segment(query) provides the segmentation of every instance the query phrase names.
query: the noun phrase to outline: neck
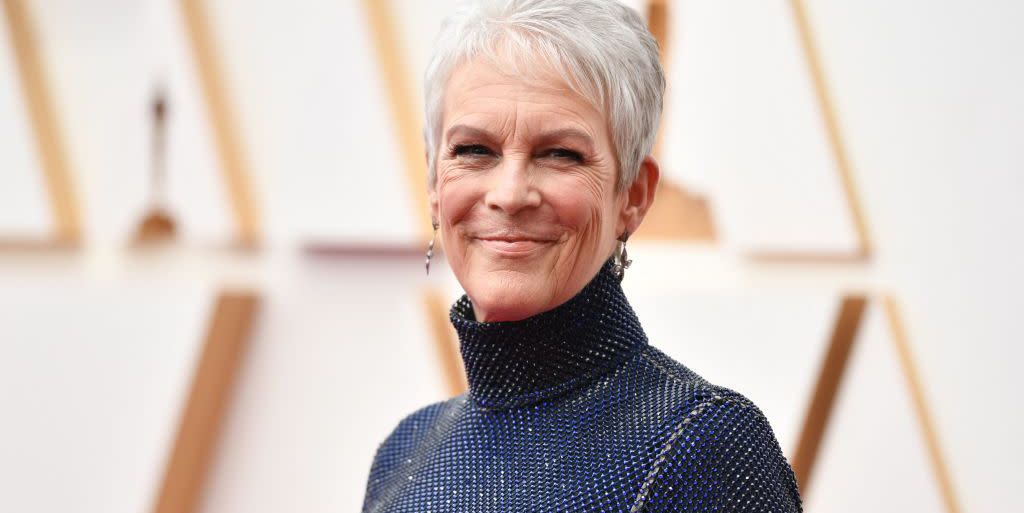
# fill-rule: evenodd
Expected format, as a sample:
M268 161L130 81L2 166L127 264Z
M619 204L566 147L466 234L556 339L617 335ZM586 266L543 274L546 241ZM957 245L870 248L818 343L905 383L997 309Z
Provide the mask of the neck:
M469 296L463 295L450 310L450 318L459 336L460 348L469 383L471 397L484 409L498 409L524 405L551 398L588 382L611 370L647 343L647 339L614 274L610 261L605 263L592 280L575 296L553 309L517 321L477 322Z

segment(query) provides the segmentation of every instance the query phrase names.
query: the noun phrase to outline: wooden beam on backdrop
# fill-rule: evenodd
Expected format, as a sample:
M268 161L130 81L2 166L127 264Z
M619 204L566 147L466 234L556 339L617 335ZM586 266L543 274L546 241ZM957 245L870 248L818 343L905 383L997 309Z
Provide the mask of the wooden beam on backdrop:
M823 361L799 438L792 465L801 493L806 495L809 489L815 463L823 436L826 431L847 365L853 344L860 326L866 304L866 296L848 296L843 298L834 324L828 349Z
M887 295L882 299L891 334L892 340L898 355L901 368L905 377L919 426L922 432L934 475L942 495L943 503L947 513L960 513L960 507L950 473L941 449L936 428L925 399L924 388L914 362L908 338L896 300L893 296Z
M238 231L239 241L243 246L253 247L259 243L261 233L260 218L252 187L250 170L231 105L225 82L222 76L214 39L207 17L200 0L181 0L181 9L187 39L190 41L197 68L197 72L213 132L221 169Z
M21 0L1 0L9 25L10 43L13 50L22 92L28 112L38 155L47 189L56 232L53 247L75 247L81 241L81 224L78 204L75 198L66 149L62 140L58 120L51 97L46 74L42 63L34 29L26 3ZM33 241L12 241L1 245L17 249L38 249L43 245Z
M399 29L389 0L365 0L362 2L379 67L381 81L384 85L392 112L393 125L402 156L408 192L417 216L415 220L421 228L422 243L428 241L432 234L426 185L427 170L424 156L425 152L421 132L420 114L412 88L414 83L402 50Z
M194 371L188 396L152 513L194 513L203 493L203 485L216 449L219 431L232 395L233 385L251 333L259 301L256 294L249 292L226 292L219 296L211 317L203 348Z

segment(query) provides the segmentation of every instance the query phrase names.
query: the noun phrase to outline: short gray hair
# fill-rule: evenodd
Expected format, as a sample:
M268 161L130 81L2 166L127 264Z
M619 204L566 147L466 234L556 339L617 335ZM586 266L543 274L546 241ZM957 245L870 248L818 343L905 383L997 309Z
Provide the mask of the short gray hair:
M437 153L441 137L444 88L456 65L476 56L485 55L497 63L502 55L513 59L506 66L541 58L565 78L566 84L607 114L607 118L618 160L618 188L627 188L636 178L642 160L652 151L663 104L665 79L656 42L639 13L615 0L470 0L444 21L425 75L425 120L424 133L428 162L428 184L435 185Z

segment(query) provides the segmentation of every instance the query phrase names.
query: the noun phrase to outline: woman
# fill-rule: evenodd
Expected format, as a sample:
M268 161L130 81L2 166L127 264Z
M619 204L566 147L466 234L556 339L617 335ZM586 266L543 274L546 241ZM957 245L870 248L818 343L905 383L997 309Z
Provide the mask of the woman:
M730 389L713 385L650 345L619 284L629 262L624 245L649 210L659 178L659 167L650 155L662 106L664 81L656 44L638 14L613 0L507 0L471 2L446 21L426 75L426 138L430 209L450 266L466 292L451 309L470 388L468 393L423 408L404 418L377 450L366 491L363 512L557 512L802 511L794 476L763 413L748 399Z

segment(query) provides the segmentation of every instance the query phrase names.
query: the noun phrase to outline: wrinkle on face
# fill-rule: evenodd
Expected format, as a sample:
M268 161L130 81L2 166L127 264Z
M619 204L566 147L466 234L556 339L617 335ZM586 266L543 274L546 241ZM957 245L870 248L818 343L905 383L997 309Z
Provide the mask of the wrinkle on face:
M479 320L517 320L552 308L574 296L593 276L612 250L621 202L617 190L617 162L605 115L562 83L558 73L538 74L542 78L526 80L509 76L488 63L470 61L457 68L448 82L443 113L442 139L437 150L437 180L434 187L445 252L456 275L473 302ZM479 240L480 233L496 231L544 235L545 240L554 238L526 256L506 254ZM582 162L575 160L574 154L582 155Z

